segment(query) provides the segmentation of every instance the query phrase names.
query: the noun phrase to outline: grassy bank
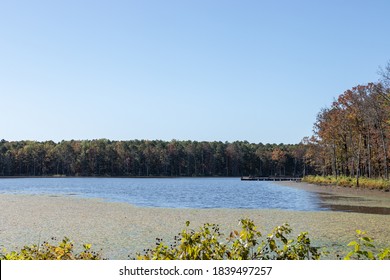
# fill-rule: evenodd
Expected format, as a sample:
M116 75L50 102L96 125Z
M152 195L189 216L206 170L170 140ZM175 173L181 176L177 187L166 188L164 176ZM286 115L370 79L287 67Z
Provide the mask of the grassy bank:
M390 181L379 178L374 179L370 178L360 177L358 181L356 177L338 176L339 177L331 176L307 176L302 179L303 182L321 185L334 185L344 187L356 187L369 189L373 189L389 191L390 189Z

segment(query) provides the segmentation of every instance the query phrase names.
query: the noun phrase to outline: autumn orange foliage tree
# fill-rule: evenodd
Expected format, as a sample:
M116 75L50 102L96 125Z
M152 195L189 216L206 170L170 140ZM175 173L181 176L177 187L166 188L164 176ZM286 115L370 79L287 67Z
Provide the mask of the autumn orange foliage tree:
M306 161L316 167L316 171L322 175L345 176L350 176L358 178L362 176L370 178L378 176L389 180L390 136L390 91L388 77L390 77L390 62L379 83L371 83L354 87L346 91L338 97L329 108L322 109L318 115L314 127L314 134L312 138L306 140Z

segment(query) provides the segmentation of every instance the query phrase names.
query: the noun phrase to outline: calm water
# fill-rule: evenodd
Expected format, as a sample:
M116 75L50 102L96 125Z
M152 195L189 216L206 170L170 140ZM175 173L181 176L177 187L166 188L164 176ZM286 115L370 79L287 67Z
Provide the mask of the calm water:
M238 178L165 178L161 179L111 178L16 178L14 179L0 179L0 193L27 194L72 195L76 195L81 197L100 198L110 201L125 202L143 207L192 208L237 208L260 209L272 208L294 210L311 211L328 210L321 206L321 201L317 194L297 189L280 186L271 182L242 181Z

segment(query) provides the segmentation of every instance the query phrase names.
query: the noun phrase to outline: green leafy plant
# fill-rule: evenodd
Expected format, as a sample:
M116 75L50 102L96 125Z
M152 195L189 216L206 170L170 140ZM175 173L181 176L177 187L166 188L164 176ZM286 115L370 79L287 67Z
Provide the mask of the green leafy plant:
M292 231L288 224L277 227L263 240L260 239L262 235L257 229L252 220L248 219L240 219L241 230L231 232L228 238L223 238L223 234L219 230L219 226L215 224L205 224L197 231L189 228L189 222L186 223L186 227L179 235L175 237L175 241L171 246L165 245L159 238L155 248L144 251L144 254L138 254L136 259L147 260L220 260L224 259L231 260L269 260L288 259L292 260L305 259L319 259L321 254L315 247L311 246L311 242L306 233L301 233L296 240L286 238Z
M191 229L189 220L186 223L186 227L174 238L174 242L169 246L163 243L162 239L157 238L156 247L145 250L142 254L137 254L136 259L143 260L266 260L318 260L327 253L312 245L307 232L302 232L294 239L288 238L292 231L291 227L287 224L275 227L270 234L263 237L251 219L241 219L239 223L242 229L232 231L227 237L222 234L217 224L205 224L197 230ZM65 237L57 246L44 241L41 245L24 246L20 251L0 252L0 260L98 260L102 259L101 253L92 251L91 244L84 244L81 253L74 253L74 243ZM374 245L374 239L370 237L364 231L356 230L356 240L350 242L347 246L353 248L343 259L347 259L390 260L390 247L378 248Z
M99 252L95 252L91 250L91 244L83 244L83 251L77 254L73 252L74 244L66 237L57 245L53 245L45 241L40 245L24 246L19 252L15 251L7 252L5 249L0 255L0 259L7 260L97 260L101 259L101 255ZM55 241L55 238L51 239Z
M288 224L284 224L284 225L276 227L271 234L269 234L266 240L262 242L263 247L260 253L263 257L262 259L281 260L300 260L309 259L318 260L321 256L321 252L315 247L311 246L311 242L306 231L299 234L296 240L287 238L287 235L291 233L292 230Z
M374 244L373 238L367 236L366 232L360 230L356 230L356 240L349 242L348 246L354 248L343 258L346 260L355 259L382 260L386 260L390 259L390 247L385 248L378 251Z

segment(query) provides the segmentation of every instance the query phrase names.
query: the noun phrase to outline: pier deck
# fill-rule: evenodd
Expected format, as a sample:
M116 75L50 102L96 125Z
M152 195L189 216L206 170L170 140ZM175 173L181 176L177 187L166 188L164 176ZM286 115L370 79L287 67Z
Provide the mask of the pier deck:
M244 176L240 178L242 179L240 180L245 181L291 181L300 182L302 178L294 177L268 177L250 176Z

